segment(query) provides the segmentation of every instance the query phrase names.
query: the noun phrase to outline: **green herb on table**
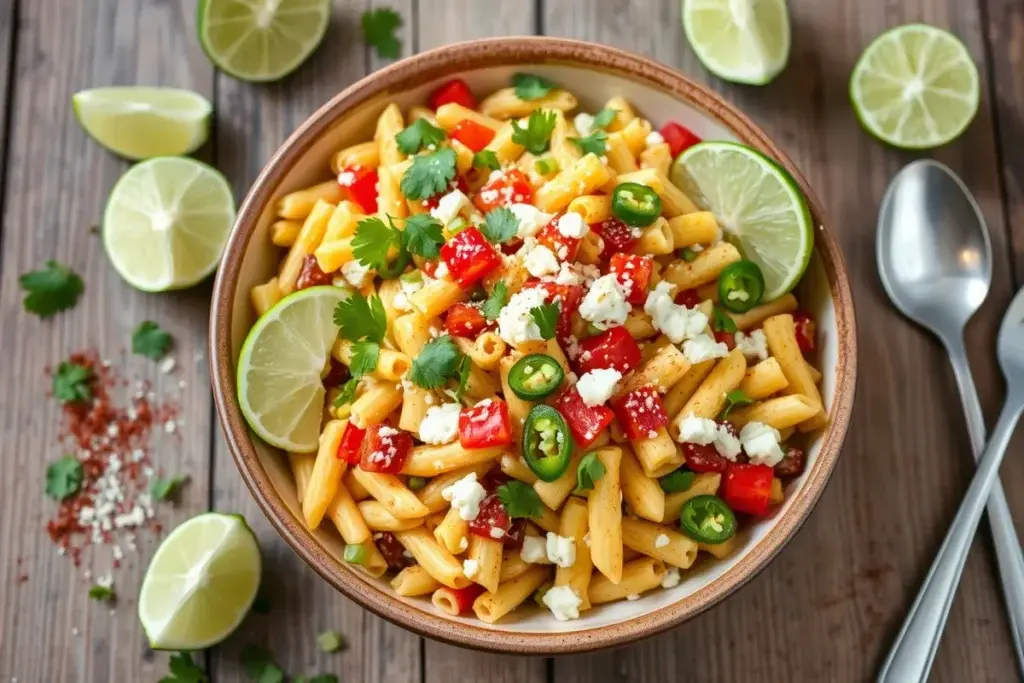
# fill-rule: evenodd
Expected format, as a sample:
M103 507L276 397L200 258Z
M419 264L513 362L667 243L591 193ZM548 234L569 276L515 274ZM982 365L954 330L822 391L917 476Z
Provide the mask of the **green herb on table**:
M446 139L445 131L433 125L424 118L419 118L396 135L395 139L399 150L405 154L410 155L418 153L420 149L438 145Z
M134 331L132 337L132 352L149 358L153 360L160 360L165 356L172 343L172 337L155 322L146 320L142 322Z
M170 655L169 664L169 676L165 676L160 679L159 683L207 683L209 680L205 672L192 659L192 654L185 652L180 652L175 654Z
M462 354L453 340L450 336L446 335L432 340L426 344L420 353L414 360L409 373L409 379L414 383L424 389L435 389L442 385L449 379L458 375Z
M150 487L150 492L153 499L158 500L167 500L173 498L182 485L186 484L188 477L158 477L153 480Z
M338 677L333 674L323 674L310 677L302 676L293 676L290 683L338 683Z
M497 492L500 500L509 516L513 518L539 518L542 514L542 503L536 491L531 487L519 481L512 480L498 487Z
M336 631L330 630L322 633L317 636L317 643L319 648L326 653L334 653L346 649L347 645L342 635Z
M443 148L433 152L414 157L412 163L404 173L400 182L401 191L408 199L424 200L442 192L448 188L450 182L454 179L456 171L456 155L454 150L450 148Z
M369 10L363 13L361 19L361 26L363 35L367 43L375 49L380 58L393 59L399 57L401 53L401 42L395 33L402 24L401 16L393 9L386 7L382 7L373 10Z
M284 671L274 663L271 653L264 648L250 643L245 646L240 655L240 662L246 676L250 679L259 683L284 683Z
M573 137L568 138L585 154L594 154L599 157L604 155L607 150L607 134L602 130L597 130L581 138Z
M113 601L116 597L116 593L111 585L95 584L89 589L88 594L89 598L101 602L108 602Z
M558 86L549 80L537 75L522 73L517 73L512 76L512 82L516 95L520 100L529 101L537 100L546 96L549 92Z
M81 463L74 457L70 455L65 456L47 466L45 490L48 495L56 500L61 501L74 494L80 489L84 476L84 472Z
M493 244L500 244L511 240L518 234L519 220L515 214L508 207L499 207L490 211L485 217L485 223L480 229L484 237Z
M93 373L90 368L73 362L61 362L52 378L51 392L54 397L63 403L69 403L81 401L90 401L93 396L92 389Z
M270 613L272 606L270 600L261 590L256 596L252 604L251 610L257 614L264 615Z
M533 154L538 155L542 154L548 149L549 141L556 123L556 116L554 112L539 109L532 112L525 127L521 127L517 121L512 120L513 133L511 141L524 147Z
M19 279L20 286L26 293L22 304L26 311L37 315L42 318L47 318L58 312L74 307L84 290L84 284L80 276L68 267L49 259L42 270L32 271L22 274Z

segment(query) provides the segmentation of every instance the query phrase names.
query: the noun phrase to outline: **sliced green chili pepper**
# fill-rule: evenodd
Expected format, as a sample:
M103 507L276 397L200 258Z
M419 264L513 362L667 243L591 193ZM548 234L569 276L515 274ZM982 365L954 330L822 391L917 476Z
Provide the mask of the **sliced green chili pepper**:
M404 270L411 260L411 256L409 252L403 248L399 252L394 260L386 266L378 270L378 275L383 279L395 279L402 275Z
M574 443L568 426L561 414L552 406L541 404L533 407L527 418L524 428L522 440L522 454L529 468L543 481L551 482L559 478L568 468L574 447Z
M564 370L558 362L550 356L538 353L528 355L519 360L509 371L508 380L510 388L520 398L526 400L538 400L548 396L558 389L564 378Z
M765 284L762 272L755 262L747 260L742 260L731 264L721 271L718 281L719 304L731 312L742 313L750 310L759 304L763 296Z
M347 544L344 549L343 559L347 562L353 564L363 564L366 562L368 555L366 548L361 544Z
M636 183L628 182L617 185L613 190L611 207L614 215L621 220L629 225L643 227L651 224L661 215L662 203L660 197L652 188Z
M734 535L736 527L736 519L734 513L722 499L714 495L700 495L686 501L682 506L680 519L682 531L691 538L699 542L711 544L723 543Z

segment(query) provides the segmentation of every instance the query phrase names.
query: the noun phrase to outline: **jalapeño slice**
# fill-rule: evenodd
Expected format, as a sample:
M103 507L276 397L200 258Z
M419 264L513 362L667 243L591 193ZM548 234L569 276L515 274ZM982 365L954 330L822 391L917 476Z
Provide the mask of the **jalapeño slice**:
M652 188L633 182L626 182L618 185L614 188L612 196L612 213L618 218L629 225L643 227L651 224L661 215L662 205L660 197Z
M545 404L533 406L524 426L522 441L522 454L529 468L543 481L551 482L559 478L568 468L574 447L574 443L568 426L561 414L554 408Z
M528 355L519 360L509 371L508 380L510 388L520 398L526 400L538 400L548 396L558 389L564 379L564 371L560 364L553 358L545 354L536 353Z
M717 544L725 542L734 535L736 528L736 519L734 513L722 499L714 495L698 495L683 504L680 519L682 531L691 538L699 542L710 544Z
M730 312L741 313L747 312L759 304L763 298L765 283L763 275L758 265L752 261L742 260L731 264L721 271L718 282L718 291L720 304Z

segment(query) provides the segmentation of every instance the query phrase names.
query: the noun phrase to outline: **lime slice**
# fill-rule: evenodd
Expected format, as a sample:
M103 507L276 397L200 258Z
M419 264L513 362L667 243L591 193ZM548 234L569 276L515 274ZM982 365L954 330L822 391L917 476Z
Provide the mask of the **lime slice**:
M80 91L72 97L73 108L79 122L88 134L102 146L118 155L133 160L147 159L160 156L186 155L200 147L208 138L212 105L203 96L190 91L171 88L141 87L106 87Z
M132 286L145 291L162 291L190 286L202 280L216 268L235 218L235 210L231 187L219 172L203 163L187 158L160 157L139 164L129 169L114 186L103 217L103 240L108 255L115 269Z
M879 139L894 146L907 149L927 149L948 143L960 135L974 117L979 107L979 81L977 69L963 43L950 33L927 25L906 25L886 31L869 45L854 67L850 82L850 97L856 113L865 129Z
M238 363L237 384L240 407L252 430L269 444L293 452L314 452L317 448L325 395L321 374L340 327L332 321L335 306L351 295L348 290L331 286L320 286L302 290L284 298L262 316L251 329L242 347Z
M248 611L256 595L261 579L261 556L257 540L242 516L209 513L196 516L177 527L160 545L146 572L139 597L139 617L151 646L155 649L196 650L209 647L223 640L235 630Z
M764 85L773 80L786 66L790 48L790 29L788 11L784 0L683 0L682 14L683 26L687 39L704 66L722 79L743 84Z
M198 26L199 38L205 52L218 68L235 77L245 81L264 82L280 79L300 66L318 46L326 31L330 18L331 0L201 0L198 4Z
M796 285L806 268L812 252L814 235L810 212L803 196L793 179L777 164L757 151L739 144L727 142L704 142L687 149L674 162L670 178L697 202L714 213L727 239L736 245L746 259L754 261L760 268L765 280L764 301L770 301L788 292Z

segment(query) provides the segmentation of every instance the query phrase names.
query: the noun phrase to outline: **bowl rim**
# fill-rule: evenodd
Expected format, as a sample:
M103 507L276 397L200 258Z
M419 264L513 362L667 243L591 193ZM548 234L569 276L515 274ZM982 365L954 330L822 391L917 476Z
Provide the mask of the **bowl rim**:
M546 655L580 653L624 645L662 632L692 618L724 600L764 569L800 528L819 499L832 474L849 426L854 398L857 358L855 315L847 270L838 242L827 227L829 223L820 202L789 158L759 127L720 96L657 61L616 48L580 40L534 36L469 40L425 51L378 70L347 87L306 119L272 156L255 181L238 212L213 288L210 323L210 372L217 413L239 473L265 515L291 548L328 583L364 608L415 633L455 645L499 653ZM839 353L833 406L821 449L805 482L793 495L789 507L744 558L709 585L673 603L619 623L577 631L521 633L449 619L399 599L388 590L341 566L290 511L261 464L250 432L238 406L231 343L232 315L242 263L259 219L285 176L324 132L349 111L380 95L475 69L521 64L550 64L570 66L618 75L655 89L705 113L733 132L739 139L776 159L793 177L806 198L818 228L815 249L825 265L835 309Z

